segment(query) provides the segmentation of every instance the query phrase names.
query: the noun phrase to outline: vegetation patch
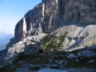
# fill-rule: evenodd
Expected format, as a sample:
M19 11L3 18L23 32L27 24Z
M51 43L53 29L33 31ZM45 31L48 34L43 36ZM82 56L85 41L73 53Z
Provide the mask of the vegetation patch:
M55 54L53 55L62 56L60 55L66 56L67 54L68 53L64 51L60 52L62 51L55 51L51 53Z
M34 66L36 67L31 67L28 69L33 71L34 70L39 70L41 68L38 66Z
M62 35L58 37L58 36L53 35L49 35L45 37L42 41L40 45L43 50L46 51L57 51L61 49L62 44L64 41L67 35L67 32Z
M60 65L62 65L64 68L96 68L96 63L95 65L96 59L96 57L90 57L82 56L78 56L77 55L78 52L81 52L85 50L86 52L86 49L79 49L81 50L77 50L70 52L66 52L62 51L64 52L56 51L47 51L41 54L42 53L37 53L27 54L23 52L19 54L18 55L16 59L15 59L13 63L16 63L14 65L23 61L34 65L40 65L45 64L45 65L50 64L57 64L55 67L54 65L52 65L51 69L52 68L57 68L58 70L59 64L58 66L59 63L63 62L61 63L65 63ZM68 58L68 54L69 55L72 54L76 55L77 57L75 58ZM35 70L39 68L38 67L34 68L35 67L30 67L31 70ZM94 49L89 49L92 51L94 51Z
M68 62L63 66L66 68L96 68L96 64L92 63L76 63L78 62L74 63L72 62Z
M0 72L15 72L16 71L14 67L13 69L11 66L5 66L4 68L0 68Z
M49 57L44 55L36 54L29 54L22 53L18 54L18 55L14 61L12 62L15 64L21 61L25 61L30 63L33 64L44 64L48 63L48 61Z
M85 57L81 57L74 59L75 58L71 59L67 59L66 58L67 62L64 66L66 68L96 68L96 64L93 62L89 62L90 60L94 60L95 62L96 58L94 57L89 57L91 58ZM78 61L77 62L77 60L78 60Z
M26 47L30 49L33 48L35 47L33 46L35 45L31 44Z
M27 61L32 64L46 64L50 62L48 60L50 59L46 56L42 55L43 56L37 55L39 56L32 59L28 59Z

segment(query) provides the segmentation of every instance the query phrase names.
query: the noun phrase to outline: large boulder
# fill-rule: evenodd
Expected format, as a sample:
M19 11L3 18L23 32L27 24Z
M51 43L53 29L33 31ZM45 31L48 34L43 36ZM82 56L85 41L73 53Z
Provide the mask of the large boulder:
M96 25L91 25L83 26L71 25L67 25L65 26L64 26L54 31L49 35L44 38L41 42L41 48L45 50L50 51L56 50L57 51L62 50L60 51L64 50L63 51L65 50L68 51L72 51L78 49L89 47L91 48L92 46L95 47L96 47L96 34L95 29L96 31Z

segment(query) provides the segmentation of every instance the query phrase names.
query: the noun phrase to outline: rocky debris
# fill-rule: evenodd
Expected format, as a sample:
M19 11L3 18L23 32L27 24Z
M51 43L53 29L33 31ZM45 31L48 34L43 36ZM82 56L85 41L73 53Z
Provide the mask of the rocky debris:
M95 72L96 70L96 69L74 69L76 68L69 69L59 70L55 69L45 68L46 69L42 69L38 72Z
M66 69L68 72L72 72L70 71L74 72L76 68L76 71L81 71L81 72L84 70L77 70L81 68L84 69L82 68L87 69L91 68L93 69L88 72L92 72L91 71L95 72L94 69L95 71L96 65L94 64L96 61L95 62L96 58L92 56L90 57L88 56L87 58L84 54L84 57L83 55L79 57L80 56L77 56L79 52L88 51L85 49L86 50L80 49L80 50L76 50L76 52L72 51L74 52L68 52L64 53L58 52L58 53L56 52L54 56L54 52L50 53L52 55L46 54L47 55L39 54L37 53L32 55L32 54L27 55L29 56L24 56L24 53L22 57L18 57L21 58L16 62L14 62L4 67L6 70L8 69L12 70L16 70L16 72L25 71L30 71L28 72L33 71L39 72L38 71L38 70L46 68L54 69L59 70L61 69L64 70ZM71 56L75 56L77 58L75 58ZM45 62L45 58L46 60L48 62ZM49 62L51 58L51 60L53 61ZM73 68L71 71L70 68ZM92 52L94 51L92 48ZM61 57L62 54L62 59ZM69 58L67 57L70 56ZM53 58L56 57L55 59ZM66 54L66 58L65 56ZM18 59L17 57L16 59ZM68 67L68 71L67 69ZM85 69L84 71L86 71ZM71 57L73 58L70 58ZM7 67L9 68L6 68Z
M27 68L18 68L17 67L16 72L32 72Z
M66 57L69 58L76 58L78 57L74 54L70 54Z
M87 63L96 63L96 61L95 60L91 60Z
M84 50L86 51L79 52L78 51L77 56L81 56L84 57L82 56L87 57L95 57L96 55L96 53L89 50Z
M31 65L29 68L29 70L39 70L41 67L38 65Z
M13 59L12 57L15 57L15 55L17 55L18 53L24 52L24 51L30 53L31 52L32 53L32 52L35 52L38 51L38 49L39 47L37 47L37 43L39 43L40 40L46 36L46 34L43 34L43 33L39 35L32 36L28 37L22 40L22 41L20 41L18 43L14 44L12 46L8 48L7 53L6 53L5 56L3 56L4 59L6 61L7 60L7 62L11 61ZM35 47L27 48L27 46L31 44L31 45L34 45ZM36 44L36 45L35 44ZM7 55L6 55L7 54ZM5 58L4 57L5 57ZM0 58L1 59L1 58ZM12 58L12 59L11 58ZM11 59L11 60L10 59Z
M96 70L96 69L85 69L87 68L83 69L78 69L72 68L74 69L69 69L68 72L95 72Z

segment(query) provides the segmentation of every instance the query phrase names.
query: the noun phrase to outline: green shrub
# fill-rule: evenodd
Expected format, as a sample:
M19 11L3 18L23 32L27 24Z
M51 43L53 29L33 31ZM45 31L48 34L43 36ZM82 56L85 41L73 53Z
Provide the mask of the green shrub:
M24 60L28 57L27 56L24 52L20 53L18 55L14 60L13 63L17 63L19 61Z
M40 47L41 45L41 48L45 51L57 51L61 49L63 41L64 41L67 35L67 32L62 35L58 37L53 35L49 35L45 37L42 41ZM58 39L59 42L57 42Z
M19 62L20 61L26 61L33 64L43 64L48 63L48 61L49 57L44 55L34 54L29 54L22 53L18 54L18 55L13 62L15 64Z
M0 69L0 72L16 72L15 68L10 67L12 66L7 66L5 67Z
M35 47L33 46L35 45L31 44L27 46L27 48L31 48L30 49Z
M34 66L36 67L31 67L28 69L33 71L34 70L39 70L41 68L38 66Z

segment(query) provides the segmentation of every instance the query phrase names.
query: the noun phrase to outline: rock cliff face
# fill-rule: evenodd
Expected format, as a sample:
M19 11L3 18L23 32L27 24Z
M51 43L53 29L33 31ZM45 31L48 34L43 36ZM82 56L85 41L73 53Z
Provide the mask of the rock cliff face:
M42 33L49 33L53 31L63 25L68 24L73 24L71 23L77 24L81 23L81 25L83 25L93 23L93 24L96 23L96 1L94 0L85 0L87 1L81 0L42 0L42 3L37 5L33 10L31 10L25 14L24 18L19 21L16 26L15 31L15 36L11 41L9 44L9 46L29 36L36 35Z
M20 52L24 51L25 47L24 40L27 42L30 42L25 40L30 37L37 36L35 41L38 41L39 39L39 43L42 39L42 37L43 37L47 34L51 35L49 34L52 32L54 37L55 33L57 36L57 38L51 38L54 39L49 42L56 42L58 46L57 50L60 46L60 50L64 50L72 48L79 49L77 48L82 48L86 46L91 46L95 44L96 44L96 40L95 42L96 36L96 31L95 33L96 27L96 0L42 0L42 3L38 4L33 10L31 10L25 14L25 15L17 24L15 30L15 34L14 38L11 39L9 44L7 46L7 54L6 52L7 57L11 57L15 55L16 53L20 53ZM41 45L42 46L46 48L47 45L42 44L43 43L42 41ZM16 50L19 48L20 51ZM58 43L58 42L62 42L63 43ZM34 38L30 39L33 40ZM19 47L22 46L23 44L23 47ZM66 35L63 34L67 33L66 34ZM42 35L43 33L44 35ZM28 40L30 40L29 38ZM15 45L15 49L14 47ZM41 35L43 36L40 36ZM63 37L65 38L62 38Z
M85 0L87 1L81 0L59 0L59 14L62 21L66 23L85 23L83 24L88 23L86 24L91 23L95 23L96 21L95 22L96 18L96 1L94 0Z
M15 31L15 37L11 40L10 44L13 44L29 36L41 34L39 33L51 33L49 32L53 31L53 24L55 28L55 26L57 13L58 7L58 1L56 0L42 0L42 3L37 5L34 9L29 11L29 12L26 13L28 14L25 14L24 18L19 21L16 26Z

